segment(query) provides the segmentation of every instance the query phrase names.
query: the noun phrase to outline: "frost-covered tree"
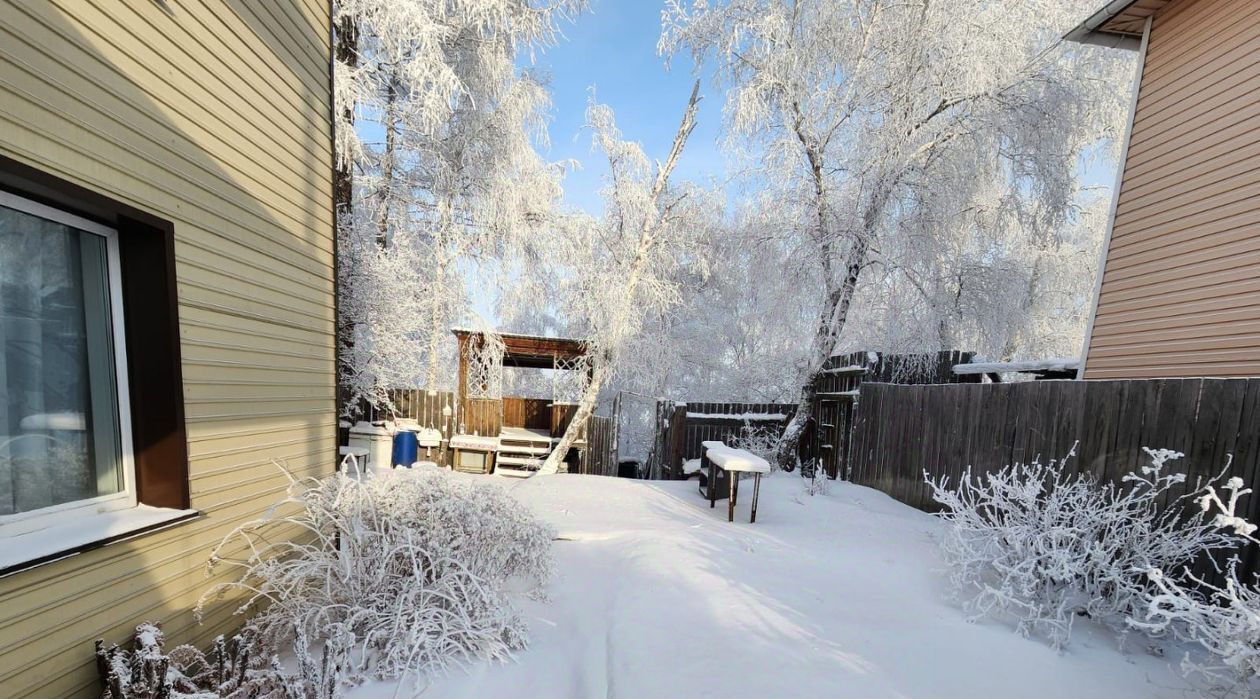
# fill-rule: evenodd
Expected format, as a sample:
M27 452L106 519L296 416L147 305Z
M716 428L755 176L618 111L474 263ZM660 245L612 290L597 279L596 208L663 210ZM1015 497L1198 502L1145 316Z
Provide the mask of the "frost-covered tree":
M951 309L934 283L915 290L908 275L920 238L939 257L946 242L980 229L991 234L1014 230L1051 239L1077 207L1079 160L1089 146L1116 132L1124 113L1113 72L1128 67L1092 48L1061 43L1060 36L1094 6L1086 0L931 1L927 0L729 0L722 2L667 0L659 49L667 55L690 51L698 67L712 66L714 81L727 89L726 118L729 144L747 161L750 178L771 195L766 197L780 231L811 266L799 289L812 297L814 319L798 379L800 406L781 441L777 458L784 469L794 469L799 438L810 416L812 381L829 356L860 327L879 326L879 319L858 316L862 295L922 294L932 317L917 321L936 331ZM966 254L982 264L992 250L957 246L948 257ZM956 265L964 276L991 272L983 264L971 269Z
M631 457L645 457L654 438L657 401L788 402L795 399L797 367L803 330L810 328L813 310L800 292L794 267L798 262L778 237L767 232L755 200L740 203L738 209L726 218L718 212L710 219L703 265L684 265L675 280L682 293L678 304L666 310L649 314L632 351L626 358L612 388L623 394L620 454Z
M1093 197L1052 235L1037 237L1021 226L982 224L952 230L958 235L921 234L893 239L879 261L866 270L865 279L855 299L852 314L863 321L850 325L842 344L850 348L873 347L890 352L914 353L937 350L966 349L993 360L1071 356L1079 351L1090 306L1092 288L1105 216L1105 200Z
M534 146L545 141L544 115L550 100L545 86L536 75L517 66L519 53L555 41L558 23L584 8L584 0L339 0L335 7L338 35L335 75L338 163L353 173L352 206L344 210L340 232L342 379L354 396L388 403L387 389L422 384L435 389L452 375L449 326L468 309L467 275L481 260L502 254L545 223L560 193L560 168L541 159Z
M609 106L592 103L586 117L597 147L608 158L609 174L604 193L605 211L599 220L581 214L568 217L560 242L551 252L565 271L555 276L562 307L588 342L589 376L570 425L542 467L543 473L555 473L595 408L601 391L620 369L632 342L640 338L646 317L665 312L678 303L680 295L676 271L690 260L699 260L697 244L707 229L706 220L721 208L714 205L712 194L695 185L671 183L670 179L694 126L699 100L699 82L694 87L666 159L653 164L638 143L624 140Z

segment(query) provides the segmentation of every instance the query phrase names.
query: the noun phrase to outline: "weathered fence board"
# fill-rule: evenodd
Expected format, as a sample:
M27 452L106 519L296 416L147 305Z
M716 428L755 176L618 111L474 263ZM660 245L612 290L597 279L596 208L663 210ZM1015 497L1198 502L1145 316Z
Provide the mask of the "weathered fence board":
M586 444L576 473L617 477L618 457L616 438L616 425L614 417L600 416L590 416L586 426Z

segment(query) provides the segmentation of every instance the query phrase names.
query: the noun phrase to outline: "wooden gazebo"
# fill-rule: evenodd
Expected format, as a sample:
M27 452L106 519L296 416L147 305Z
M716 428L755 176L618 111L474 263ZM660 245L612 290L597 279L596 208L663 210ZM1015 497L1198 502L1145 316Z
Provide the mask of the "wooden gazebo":
M536 468L567 428L576 410L576 405L547 398L486 395L485 386L469 386L485 379L469 371L487 342L484 331L456 328L453 332L458 342L459 362L456 398L458 407L457 432L461 434L499 437L500 444L497 464L505 467ZM497 336L502 342L501 367L590 371L588 362L580 361L588 355L588 343L581 339L499 332Z

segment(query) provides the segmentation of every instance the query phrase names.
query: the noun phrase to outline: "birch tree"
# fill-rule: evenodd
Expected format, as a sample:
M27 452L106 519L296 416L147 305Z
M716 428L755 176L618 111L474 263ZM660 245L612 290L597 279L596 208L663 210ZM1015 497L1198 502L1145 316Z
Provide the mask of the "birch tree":
M388 404L388 389L423 384L434 390L453 377L450 324L462 318L469 305L465 278L480 261L500 255L542 225L559 197L561 169L539 157L535 145L546 143L545 115L550 103L546 86L535 74L516 65L520 53L556 41L558 23L585 8L585 0L339 0L335 7L338 35L335 75L338 163L353 172L353 204L340 229L343 381L354 396Z
M700 98L698 81L693 89L667 157L653 166L639 144L623 139L610 106L591 104L586 119L597 146L608 159L609 175L603 194L606 202L603 216L597 220L581 214L568 218L563 247L553 251L566 270L558 280L564 312L572 317L587 339L590 375L570 425L540 470L544 473L556 473L595 407L601 391L617 373L632 342L639 337L647 316L668 310L679 302L680 292L673 273L696 253L696 243L704 229L706 215L714 212L711 195L695 185L676 185L669 181L693 129Z
M726 116L728 143L746 163L750 179L769 193L778 227L811 266L799 292L813 297L815 321L799 373L799 407L779 443L777 461L787 471L796 467L798 442L811 416L814 381L829 356L867 320L854 313L865 286L878 298L892 278L917 295L907 277L886 274L909 268L896 255L911 236L946 237L985 223L964 220L977 202L989 203L996 192L1006 218L1042 235L1050 235L1074 213L1079 157L1088 146L1117 131L1123 112L1120 96L1108 87L1120 81L1101 80L1124 66L1090 48L1063 44L1058 38L1094 6L1089 1L1031 0L950 0L729 0L722 2L667 0L659 49L668 56L690 51L697 66L712 66L713 81L727 90Z

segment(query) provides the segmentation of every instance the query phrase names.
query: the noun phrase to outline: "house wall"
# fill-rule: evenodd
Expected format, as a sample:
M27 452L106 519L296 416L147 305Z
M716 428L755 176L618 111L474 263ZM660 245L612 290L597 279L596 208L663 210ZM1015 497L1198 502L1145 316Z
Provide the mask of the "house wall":
M1154 16L1127 157L1083 377L1094 379L1205 376L1260 376L1260 23L1252 4L1234 0L1179 0Z
M0 697L99 697L91 644L96 637L122 643L138 621L160 620L172 641L203 644L236 624L229 604L215 605L201 626L190 611L209 583L204 570L209 552L230 529L259 514L281 495L287 482L272 459L300 475L330 473L335 460L332 168L329 115L329 8L326 0L0 0L0 153L173 222L192 507L205 515L195 520L0 579Z

